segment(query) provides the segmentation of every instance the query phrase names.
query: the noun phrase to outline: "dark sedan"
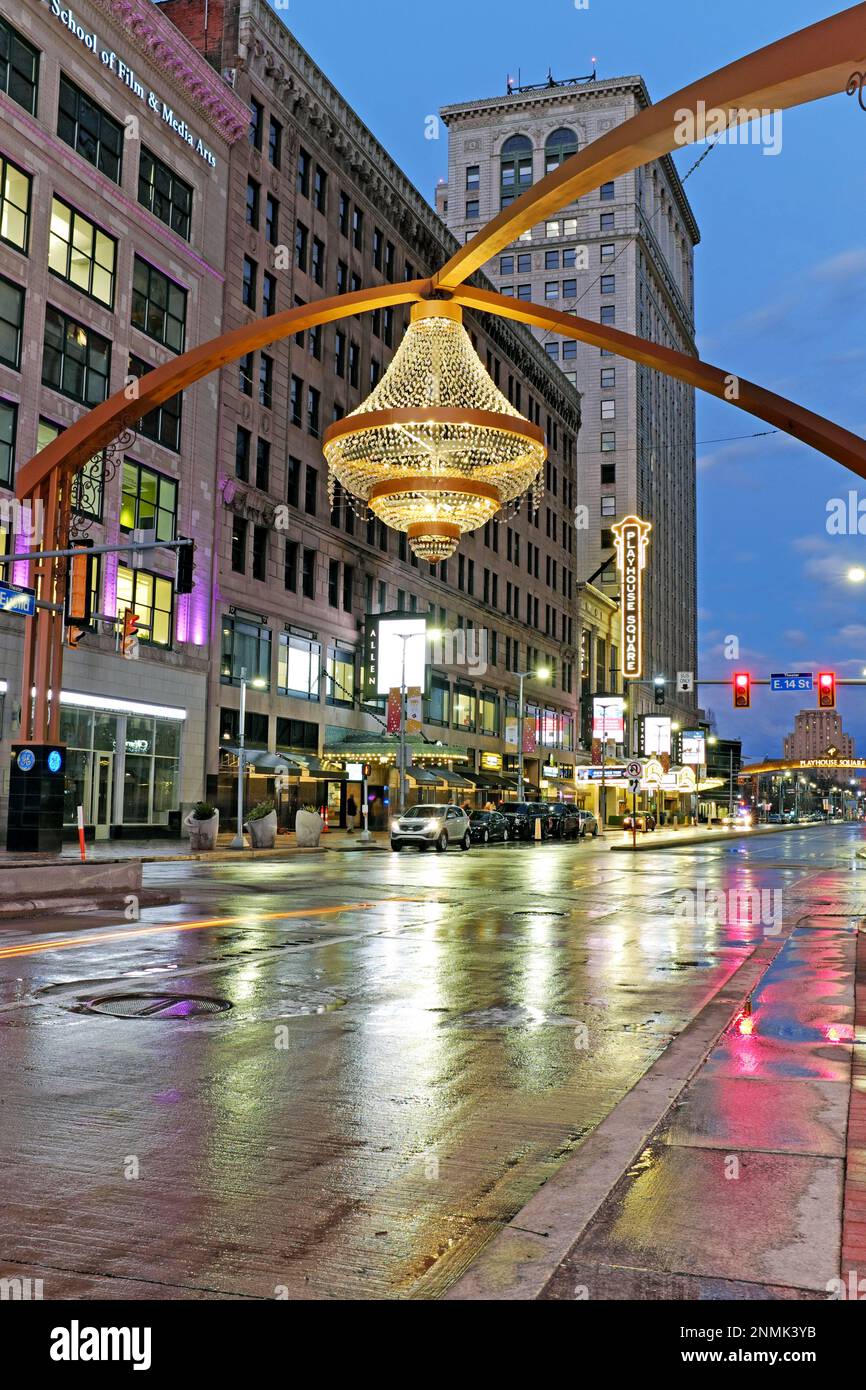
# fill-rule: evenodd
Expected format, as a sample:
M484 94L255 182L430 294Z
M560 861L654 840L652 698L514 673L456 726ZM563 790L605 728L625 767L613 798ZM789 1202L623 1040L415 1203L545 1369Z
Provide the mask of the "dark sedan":
M509 838L528 840L534 837L534 824L536 813L534 803L520 802L505 802L500 809L503 815L507 817L511 833Z
M487 844L496 841L506 842L512 838L512 828L509 817L497 811L473 810L470 816L470 832L473 843Z
M580 821L578 811L572 806L562 802L550 803L547 808L553 836L559 839L577 839L580 832Z

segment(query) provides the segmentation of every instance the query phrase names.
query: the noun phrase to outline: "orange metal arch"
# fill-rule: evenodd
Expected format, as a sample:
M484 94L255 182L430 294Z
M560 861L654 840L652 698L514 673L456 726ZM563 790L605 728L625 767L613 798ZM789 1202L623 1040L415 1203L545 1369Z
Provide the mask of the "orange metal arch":
M454 288L525 231L602 184L689 143L681 118L683 112L720 111L728 113L730 127L740 125L754 109L783 110L844 91L852 70L866 59L866 2L777 41L702 78L643 111L579 151L498 214L448 261L433 279L438 288Z
M764 420L832 458L866 479L866 440L807 409L752 382L732 375L697 358L598 323L514 298L463 285L454 292L453 301L477 311L484 311L524 323L550 329L557 333L607 349L678 379Z

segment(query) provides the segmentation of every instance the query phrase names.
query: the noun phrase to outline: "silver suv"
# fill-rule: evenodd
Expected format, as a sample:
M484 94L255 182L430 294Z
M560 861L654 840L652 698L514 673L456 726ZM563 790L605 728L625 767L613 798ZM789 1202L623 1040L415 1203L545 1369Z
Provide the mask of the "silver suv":
M458 844L463 851L470 849L471 839L469 818L459 806L447 804L414 805L391 823L390 840L392 850L398 851L406 845L415 844L425 849L435 845L437 851L443 852L451 845Z

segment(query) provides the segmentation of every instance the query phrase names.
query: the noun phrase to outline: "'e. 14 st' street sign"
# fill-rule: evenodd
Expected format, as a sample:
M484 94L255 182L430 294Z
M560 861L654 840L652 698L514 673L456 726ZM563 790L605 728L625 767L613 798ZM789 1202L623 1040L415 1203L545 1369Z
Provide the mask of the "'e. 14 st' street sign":
M812 673L771 673L770 680L770 688L774 691L811 691L813 687L813 680Z
M36 602L35 590L13 586L0 581L0 611L13 612L22 616L31 617L35 614Z

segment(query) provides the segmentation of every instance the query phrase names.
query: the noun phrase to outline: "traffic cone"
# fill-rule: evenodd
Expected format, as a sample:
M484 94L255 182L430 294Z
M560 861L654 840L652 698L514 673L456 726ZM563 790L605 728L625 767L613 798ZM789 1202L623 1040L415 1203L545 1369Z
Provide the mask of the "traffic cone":
M328 809L326 805L321 812L323 822L322 833L329 833L330 828L328 821Z

